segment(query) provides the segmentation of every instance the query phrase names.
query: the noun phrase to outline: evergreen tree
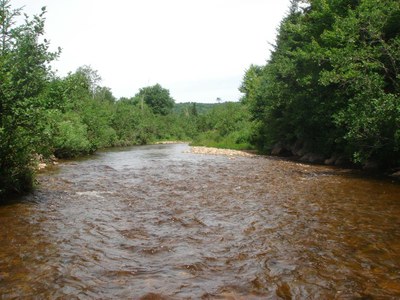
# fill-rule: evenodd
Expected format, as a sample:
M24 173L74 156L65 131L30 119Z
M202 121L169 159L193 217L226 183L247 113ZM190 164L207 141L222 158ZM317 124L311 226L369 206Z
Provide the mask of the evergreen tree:
M257 122L257 130L256 141L260 149L269 150L277 141L288 146L301 143L306 151L319 152L327 157L335 153L342 155L357 163L364 163L370 160L379 161L383 165L394 165L399 163L400 135L400 92L399 85L400 57L399 2L395 0L380 1L372 0L312 0L308 1L293 1L289 13L281 24L275 46L267 65L260 67L250 67L244 78L242 89L244 96L243 102L248 103L253 117Z

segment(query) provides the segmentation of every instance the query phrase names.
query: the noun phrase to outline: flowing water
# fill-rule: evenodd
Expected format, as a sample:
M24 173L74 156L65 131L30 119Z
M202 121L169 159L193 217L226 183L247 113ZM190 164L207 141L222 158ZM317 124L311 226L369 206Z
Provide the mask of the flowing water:
M84 160L63 163L58 170L39 175L41 185L35 193L22 199L0 206L0 299L26 298L43 299L301 299L394 299L400 297L400 185L390 181L364 177L352 171L322 166L313 166L263 157L233 157L190 154L186 144L133 147L100 153Z

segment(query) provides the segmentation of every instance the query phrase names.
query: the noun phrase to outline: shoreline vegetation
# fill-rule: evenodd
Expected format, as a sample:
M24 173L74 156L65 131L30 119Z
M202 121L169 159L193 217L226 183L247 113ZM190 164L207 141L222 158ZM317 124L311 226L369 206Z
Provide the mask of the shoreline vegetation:
M378 172L382 170L397 170L400 165L400 25L400 2L396 0L381 2L373 0L344 1L330 1L312 0L310 1L292 1L288 15L281 21L276 41L269 60L263 66L252 65L246 72L240 89L244 94L242 101L248 108L255 125L252 142L261 152L290 157L294 156L305 162L355 167Z
M256 151L261 154L286 157L295 161L358 168L377 173L387 172L400 177L400 54L400 2L395 0L381 2L374 0L308 1L292 0L286 16L281 22L269 60L262 66L251 65L244 73L242 84L239 89L243 96L239 102L222 102L219 97L216 104L188 103L175 103L168 90L159 84L142 88L132 97L115 98L110 88L101 85L101 76L89 66L83 66L63 77L56 76L49 64L60 56L61 49L51 53L49 42L44 38L45 8L35 17L25 16L25 23L15 21L23 16L22 9L11 9L10 0L0 0L0 14L4 17L0 24L0 118L0 198L8 194L21 194L33 190L37 168L43 168L45 162L51 165L57 164L57 159L68 159L92 154L99 150L113 147L150 144L160 141L177 140L191 141L191 146L206 146L212 148L192 148L201 153L232 153L236 150ZM209 150L222 148L230 150Z

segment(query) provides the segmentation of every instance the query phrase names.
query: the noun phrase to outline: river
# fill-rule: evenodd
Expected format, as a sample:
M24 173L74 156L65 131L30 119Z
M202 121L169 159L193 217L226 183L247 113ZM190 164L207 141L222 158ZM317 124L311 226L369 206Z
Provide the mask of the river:
M0 206L0 298L73 299L393 299L400 297L400 185L385 179L370 178L353 171L330 167L301 164L280 159L264 157L237 157L191 154L186 144L131 147L104 152L78 161L63 162L57 169L39 175L41 185L33 194Z

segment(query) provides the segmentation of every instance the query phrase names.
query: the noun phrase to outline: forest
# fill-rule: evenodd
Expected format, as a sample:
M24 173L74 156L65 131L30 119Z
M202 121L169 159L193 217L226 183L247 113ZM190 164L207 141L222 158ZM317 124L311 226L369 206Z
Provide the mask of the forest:
M101 148L145 144L166 140L183 140L198 145L239 149L255 149L261 152L294 157L311 162L383 168L397 168L400 164L400 3L396 0L293 0L286 16L280 24L276 41L265 65L251 65L245 72L240 90L243 94L241 101L215 104L187 103L175 103L168 89L158 84L140 89L133 97L116 99L109 88L101 85L101 76L91 66L83 66L61 78L51 70L50 63L60 56L61 50L49 52L49 42L44 38L45 8L35 17L26 16L23 24L15 23L23 14L21 9L12 9L9 0L0 0L0 195L26 192L34 187L36 166L41 159L70 158L90 154Z
M292 1L289 13L280 24L276 43L267 64L262 66L250 66L245 74L241 90L244 94L242 102L248 107L256 128L252 142L259 149L265 152L272 151L277 154L302 157L305 161L341 164L346 163L367 168L383 168L398 167L400 163L400 2L396 0L312 0L310 1Z

